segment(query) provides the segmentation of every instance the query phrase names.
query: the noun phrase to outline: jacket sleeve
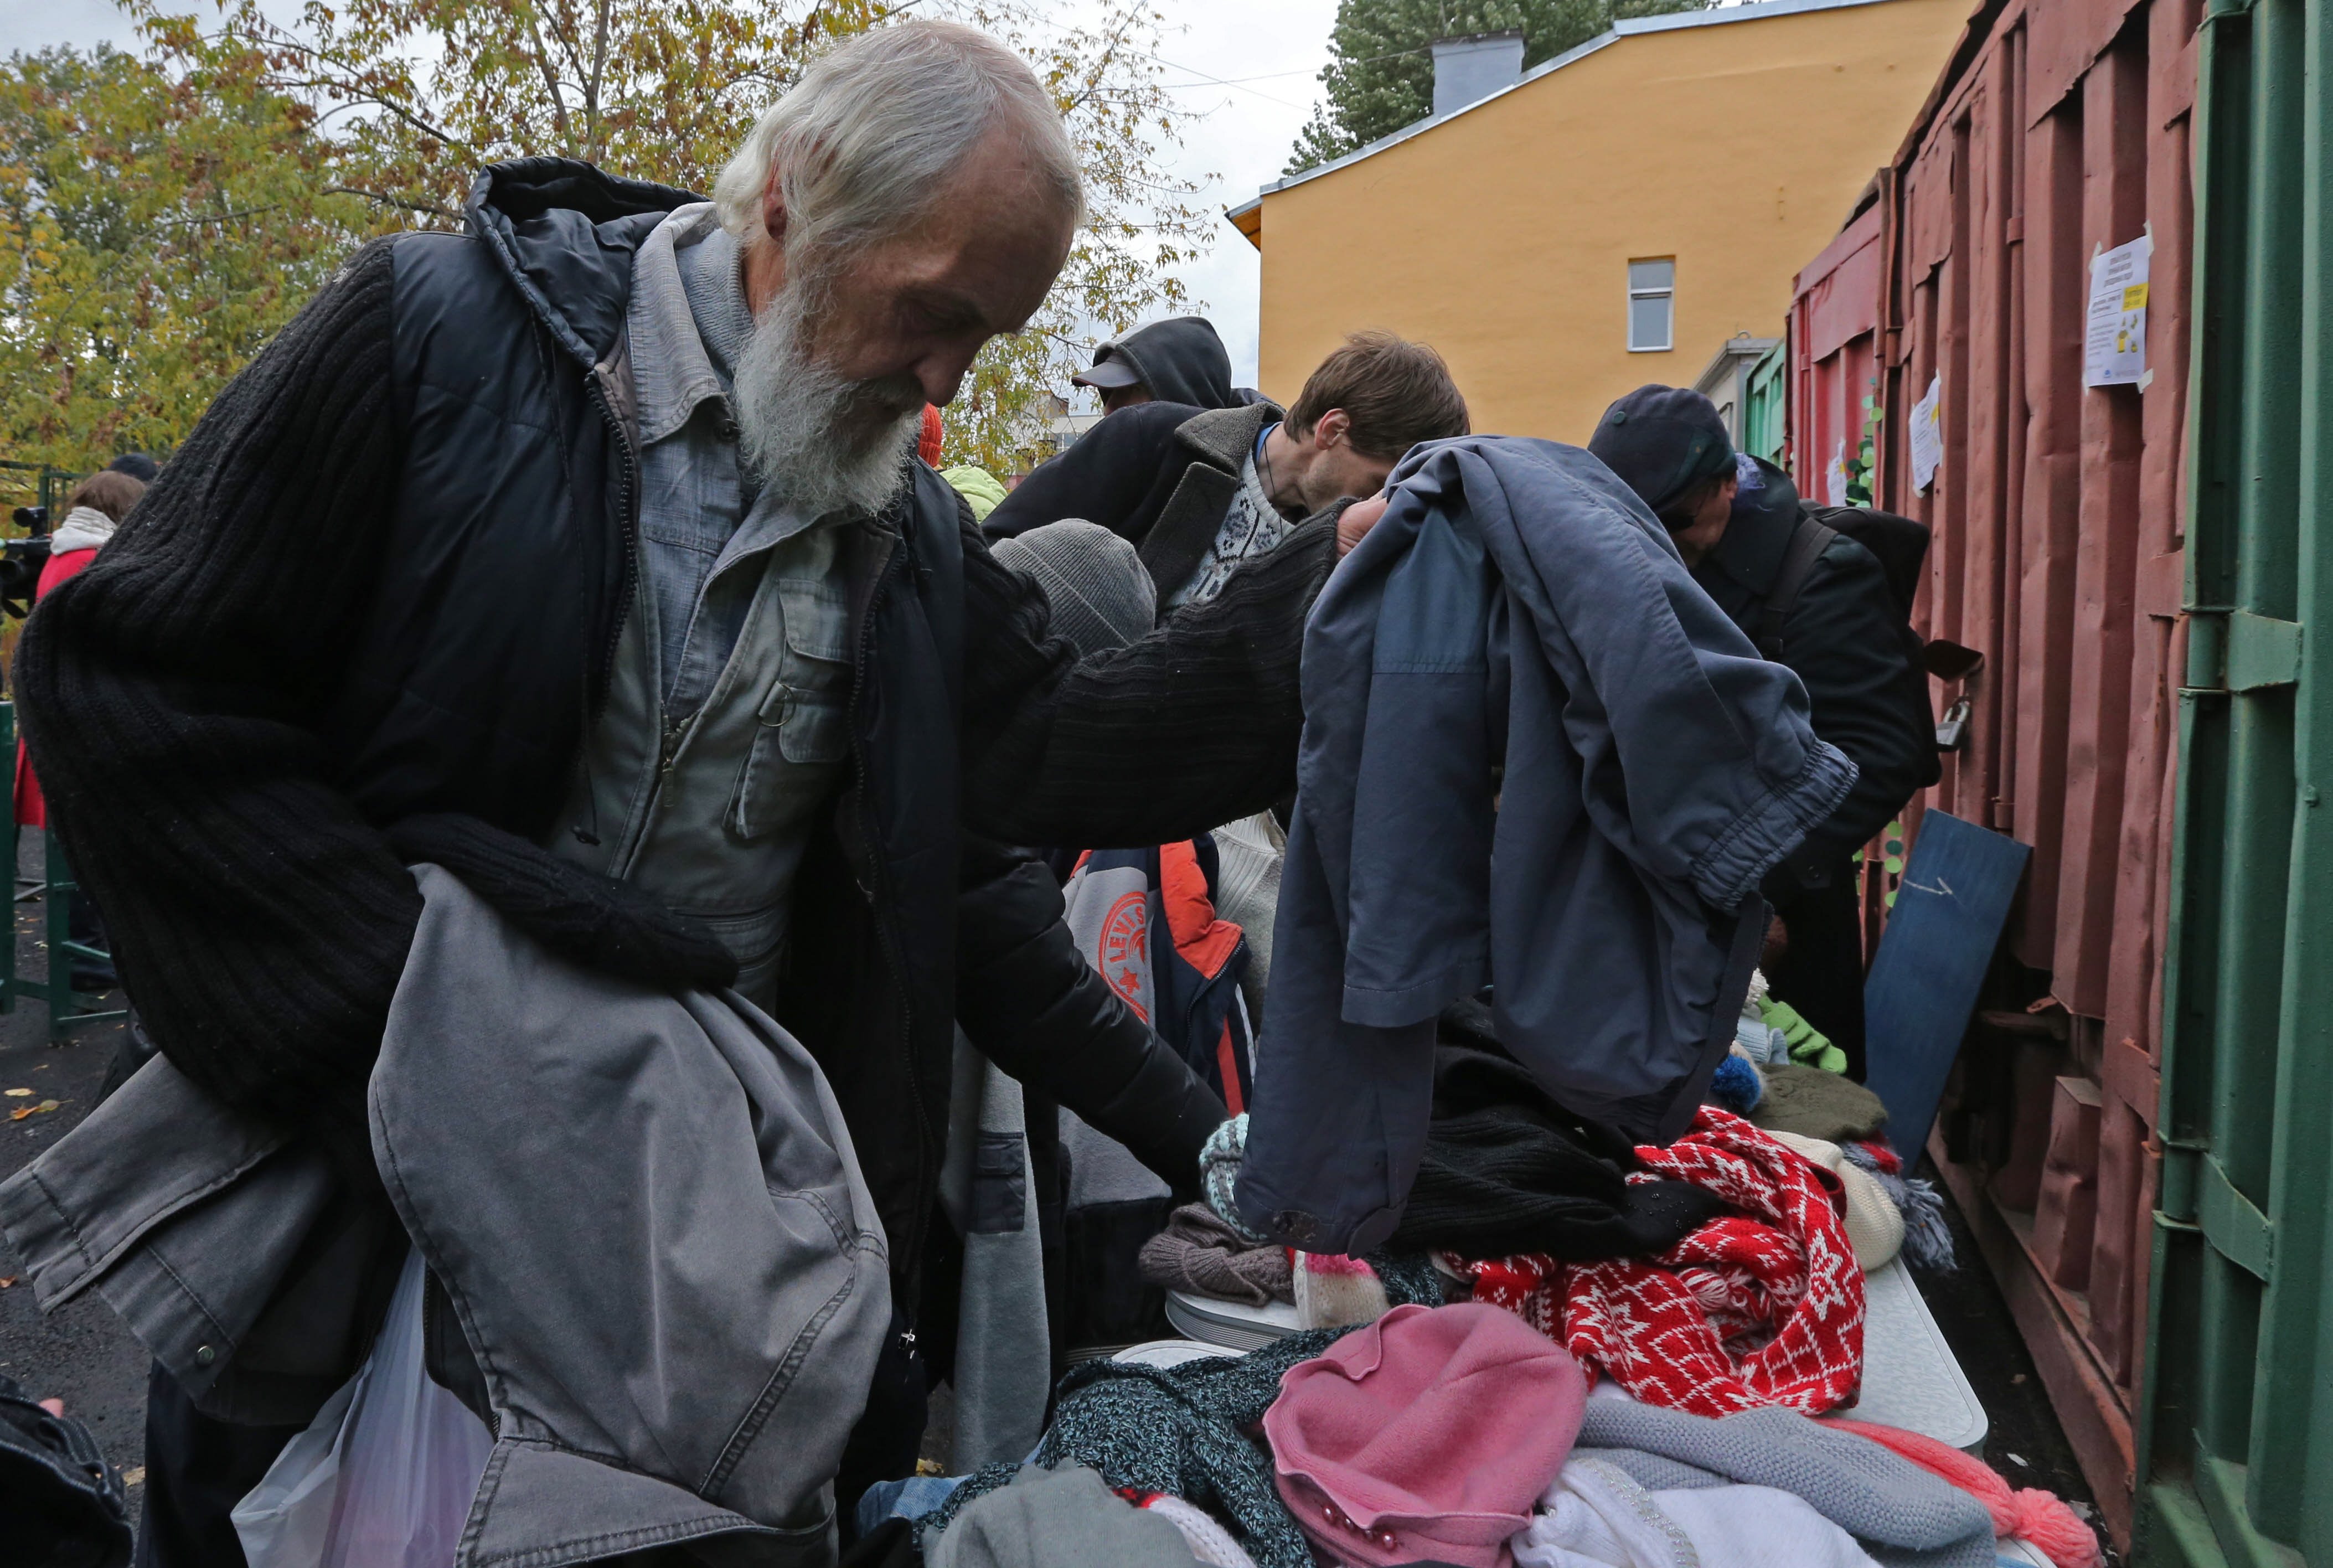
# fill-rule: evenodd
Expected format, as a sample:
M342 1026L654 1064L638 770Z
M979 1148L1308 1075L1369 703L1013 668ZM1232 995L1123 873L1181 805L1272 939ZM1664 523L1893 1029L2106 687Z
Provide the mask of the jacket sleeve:
M1032 854L974 838L967 842L958 915L957 1017L969 1041L1000 1068L1128 1147L1145 1165L1181 1193L1195 1188L1200 1148L1228 1114L1222 1102L1185 1061L1138 1017L1085 960L1063 920L1063 899L1051 871Z
M1934 723L1919 721L1925 700L1925 673L1914 665L1879 564L1865 547L1843 536L1831 543L1809 575L1783 630L1784 662L1800 678L1809 696L1812 730L1858 765L1858 780L1833 815L1809 835L1768 883L1769 895L1825 883L1847 857L1882 830L1929 776L1935 745Z
M986 518L983 527L989 537L1015 536L1037 526L1072 517L1098 524L1138 544L1186 464L1175 462L1175 429L1202 410L1174 403L1150 403L1122 409L1105 418L1069 447L1029 474Z
M971 830L1009 842L1081 847L1145 845L1182 840L1264 809L1292 789L1303 716L1299 677L1305 616L1335 563L1335 529L1343 503L1297 526L1279 547L1241 567L1213 601L1184 607L1139 643L1080 659L1068 642L1049 636L1047 603L1034 581L995 562L974 527L964 537L965 669L963 724L965 813Z
M90 568L44 597L26 627L14 674L29 748L73 871L103 916L122 979L159 1049L191 1080L224 1101L322 1135L368 1167L363 1092L421 906L415 884L387 842L333 784L313 721L341 673L368 599L397 486L395 414L390 389L391 241L366 246L216 399L139 507Z

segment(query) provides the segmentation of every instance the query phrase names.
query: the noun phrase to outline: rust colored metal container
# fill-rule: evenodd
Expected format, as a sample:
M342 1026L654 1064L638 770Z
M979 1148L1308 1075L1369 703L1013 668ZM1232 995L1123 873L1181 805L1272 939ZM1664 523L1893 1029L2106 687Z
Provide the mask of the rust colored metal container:
M1967 699L1966 738L1904 821L1907 842L1929 803L2032 845L2028 884L1930 1146L2005 1292L2117 1539L2127 1542L2153 1221L2160 1174L2161 986L2184 623L2181 614L2192 243L2190 139L2202 0L2011 0L1979 9L1902 149L1838 240L1800 275L1793 318L1794 468L1811 499L1829 499L1823 467L1856 451L1857 379L1869 381L1872 503L1928 523L1934 538L1917 615L1923 631L1983 655L1973 673L1933 691L1940 712ZM2136 338L2126 291L2112 295L2127 341L2145 344L2136 380L2090 386L2085 365L2095 256L2151 238ZM1932 405L1941 446L1934 476L1915 472L1912 423ZM1889 860L1866 861L1873 936L1884 919Z
M1887 207L1876 198L1885 177L1866 192L1862 207L1831 245L1796 276L1790 327L1791 380L1790 470L1802 495L1823 505L1846 505L1853 481L1863 476L1862 453L1882 384L1878 350Z

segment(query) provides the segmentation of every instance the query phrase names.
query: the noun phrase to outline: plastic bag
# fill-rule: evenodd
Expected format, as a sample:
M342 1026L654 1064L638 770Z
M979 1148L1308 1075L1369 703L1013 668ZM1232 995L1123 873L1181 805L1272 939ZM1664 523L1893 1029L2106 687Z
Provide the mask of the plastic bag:
M488 1428L427 1373L423 1332L424 1265L409 1252L374 1348L358 1375L330 1400L309 1428L287 1445L259 1484L231 1513L250 1568L450 1568L494 1441Z

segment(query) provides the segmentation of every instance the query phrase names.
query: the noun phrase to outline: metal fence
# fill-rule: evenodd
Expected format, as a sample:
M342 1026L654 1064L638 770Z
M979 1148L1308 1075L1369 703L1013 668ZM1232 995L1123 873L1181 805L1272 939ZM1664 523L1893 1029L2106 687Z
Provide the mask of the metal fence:
M0 458L0 499L8 510L25 505L37 505L49 511L53 520L55 509L69 493L72 486L84 475L43 463L33 463Z

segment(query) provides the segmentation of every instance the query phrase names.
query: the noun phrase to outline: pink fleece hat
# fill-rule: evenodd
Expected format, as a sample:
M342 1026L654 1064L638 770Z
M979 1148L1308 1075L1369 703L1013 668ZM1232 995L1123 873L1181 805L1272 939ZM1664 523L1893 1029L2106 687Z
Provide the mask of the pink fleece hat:
M1274 1457L1278 1489L1301 1528L1338 1561L1378 1568L1430 1558L1465 1568L1500 1568L1510 1561L1507 1539L1528 1524L1531 1509L1564 1463L1580 1426L1585 1393L1584 1377L1569 1353L1511 1313L1479 1303L1433 1308L1404 1304L1288 1371L1262 1424Z

